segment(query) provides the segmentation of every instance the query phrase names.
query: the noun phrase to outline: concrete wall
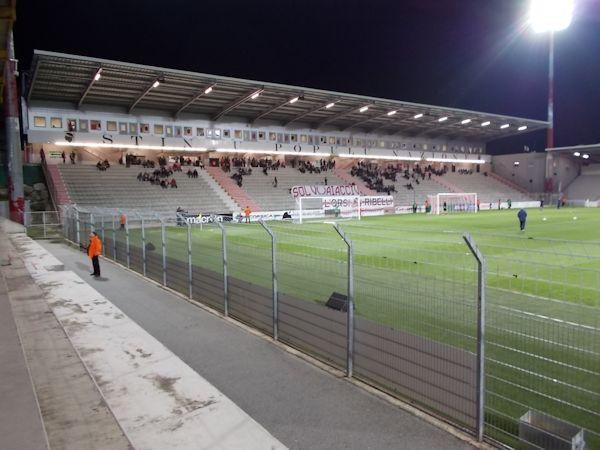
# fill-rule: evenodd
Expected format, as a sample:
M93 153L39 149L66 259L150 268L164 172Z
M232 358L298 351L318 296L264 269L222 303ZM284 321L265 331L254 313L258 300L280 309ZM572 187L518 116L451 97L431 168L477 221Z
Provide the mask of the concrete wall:
M531 192L544 192L544 184L546 168L546 153L517 153L519 154L498 155L492 157L492 168L493 172L513 182ZM514 162L519 162L519 166L515 166Z

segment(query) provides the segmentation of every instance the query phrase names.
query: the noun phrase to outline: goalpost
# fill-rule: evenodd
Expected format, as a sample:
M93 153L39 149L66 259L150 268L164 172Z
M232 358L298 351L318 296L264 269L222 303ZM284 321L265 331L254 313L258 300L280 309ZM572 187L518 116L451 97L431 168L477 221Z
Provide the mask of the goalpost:
M434 195L429 195L428 199L431 206L431 214L437 214L468 213L477 213L477 193L439 193Z
M334 220L345 219L356 219L360 220L361 214L361 205L360 196L346 196L326 197L313 196L309 197L298 197L297 202L298 207L294 221L301 224L303 221L312 220L322 221L324 219L330 219Z

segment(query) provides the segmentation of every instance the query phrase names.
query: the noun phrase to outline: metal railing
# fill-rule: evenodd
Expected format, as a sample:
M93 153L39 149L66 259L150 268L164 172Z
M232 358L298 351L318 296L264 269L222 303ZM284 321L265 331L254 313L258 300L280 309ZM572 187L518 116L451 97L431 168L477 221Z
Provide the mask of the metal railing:
M159 283L248 324L353 376L472 431L479 439L489 438L517 447L523 444L522 417L535 417L534 410L574 425L583 431L589 448L600 448L600 256L600 243L518 238L480 232L472 235L407 229L392 231L374 229L363 223L297 225L280 222L252 224L209 223L195 226L175 215L160 215L131 211L66 209L64 237L85 247L88 232L95 230L104 242L105 256ZM120 227L120 215L126 215L125 225Z
M48 211L30 212L28 211L24 213L24 224L27 230L28 235L33 238L43 239L54 238L60 238L63 234L61 217L59 211Z

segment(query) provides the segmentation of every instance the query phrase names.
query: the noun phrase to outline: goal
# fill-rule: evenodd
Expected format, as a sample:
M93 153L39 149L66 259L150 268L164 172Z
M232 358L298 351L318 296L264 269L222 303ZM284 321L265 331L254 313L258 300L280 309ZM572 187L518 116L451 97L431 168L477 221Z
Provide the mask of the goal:
M360 196L349 196L321 197L314 196L310 197L299 197L296 202L298 206L295 219L295 222L300 223L307 221L320 221L329 219L333 220L346 219L360 219L361 215L361 205Z
M431 206L431 214L437 214L470 213L477 212L477 193L439 193L434 195L429 195L428 199Z

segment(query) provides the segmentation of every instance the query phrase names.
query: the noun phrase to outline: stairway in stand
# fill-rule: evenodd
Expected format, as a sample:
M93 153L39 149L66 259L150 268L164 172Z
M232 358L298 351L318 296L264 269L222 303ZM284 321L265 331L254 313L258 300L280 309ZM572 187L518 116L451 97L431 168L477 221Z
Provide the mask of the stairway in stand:
M240 208L241 210L248 206L250 207L252 211L261 211L260 207L254 202L252 198L233 181L228 174L223 171L220 167L207 167L206 169L209 175L211 175L220 186L224 189Z
M354 183L358 188L362 195L373 196L382 195L367 187L365 183L361 179L357 177L353 177L348 171L344 169L336 168L334 171L335 175L346 182L346 183L350 184Z
M52 194L52 198L55 203L55 208L60 209L60 206L66 205L72 203L67 189L61 174L56 164L44 164L44 172L47 178L46 182Z

